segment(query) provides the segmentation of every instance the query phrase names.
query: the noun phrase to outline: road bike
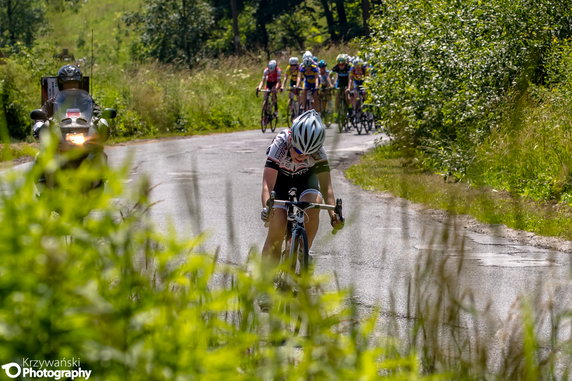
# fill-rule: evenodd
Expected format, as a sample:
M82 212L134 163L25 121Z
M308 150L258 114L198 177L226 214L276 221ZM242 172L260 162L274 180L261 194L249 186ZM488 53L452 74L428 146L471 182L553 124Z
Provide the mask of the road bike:
M326 127L326 128L330 128L333 121L333 110L331 92L335 89L331 88L320 88L318 91L318 100L320 107L320 115Z
M274 132L276 128L278 119L277 108L277 104L274 100L270 93L275 93L277 90L262 90L256 89L256 95L257 97L259 92L265 93L264 100L262 105L261 116L261 129L263 133L265 132L268 127L270 127L271 131Z
M366 126L367 131L372 132L379 130L379 126L375 119L375 115L373 111L375 107L371 104L363 104L363 108L365 116Z
M306 99L302 101L304 102L304 107L302 111L307 111L315 108L314 106L315 98L314 100L314 95L317 90L316 88L312 89L306 89Z
M340 133L344 132L348 132L351 127L349 123L348 116L348 106L346 97L345 93L345 89L341 88L337 88L337 98L336 107L338 130Z
M274 191L271 192L270 197L265 205L270 211L275 206L285 206L287 209L287 219L288 223L280 259L280 270L276 279L275 285L278 290L283 292L290 293L295 297L301 292L306 292L307 290L302 288L301 281L304 275L309 274L310 263L309 248L307 233L305 227L306 210L310 209L331 210L335 212L338 217L341 224L345 223L342 211L342 199L338 198L335 205L331 205L297 200L297 188L291 188L288 193L290 200L276 200ZM298 312L292 309L290 304L283 301L278 307L279 311L286 316L290 316L288 329L297 334L301 331L303 318ZM333 234L338 231L334 228Z
M356 89L356 101L354 109L350 120L352 125L356 130L359 135L363 132L368 133L367 125L368 121L367 120L367 116L363 109L363 102L364 90L361 86Z
M306 210L310 209L331 210L335 212L342 224L344 220L342 213L342 199L338 198L335 205L331 205L304 201L298 201L296 196L297 188L291 188L288 193L290 200L276 200L274 191L273 190L266 204L267 210L272 210L273 206L285 206L287 209L287 220L288 222L285 237L283 250L281 256L280 263L291 263L293 274L299 276L308 270L309 266L309 253L308 240L305 225Z
M301 112L300 105L298 98L300 89L299 87L295 86L288 88L289 94L288 106L288 110L286 114L287 125L290 126L292 122Z

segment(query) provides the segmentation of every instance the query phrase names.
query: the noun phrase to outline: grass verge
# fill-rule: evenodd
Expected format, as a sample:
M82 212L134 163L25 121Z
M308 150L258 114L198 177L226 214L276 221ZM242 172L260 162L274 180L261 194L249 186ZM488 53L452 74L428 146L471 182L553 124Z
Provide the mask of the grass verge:
M365 189L388 192L413 202L425 204L430 208L441 209L456 214L466 214L471 215L481 222L492 224L504 224L511 228L529 231L544 236L553 236L572 240L572 207L563 204L535 202L527 198L515 196L508 193L490 188L474 187L466 183L452 183L444 181L444 177L420 169L412 159L406 157L404 153L397 151L391 146L380 146L363 157L361 162L349 168L346 173L348 178Z
M36 155L38 148L38 144L34 143L13 143L9 144L4 144L0 145L0 163L5 162L16 160L26 157L33 157Z

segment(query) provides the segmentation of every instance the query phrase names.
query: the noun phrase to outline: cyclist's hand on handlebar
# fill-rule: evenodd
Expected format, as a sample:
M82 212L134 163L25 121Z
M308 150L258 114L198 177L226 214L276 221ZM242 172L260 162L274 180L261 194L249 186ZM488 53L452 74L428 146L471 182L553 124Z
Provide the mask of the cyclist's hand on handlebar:
M345 221L337 214L333 214L331 217L330 223L334 230L333 232L334 234L338 231L342 229L344 226Z
M263 208L261 212L261 219L265 224L269 222L268 221L270 216L270 209L266 208Z

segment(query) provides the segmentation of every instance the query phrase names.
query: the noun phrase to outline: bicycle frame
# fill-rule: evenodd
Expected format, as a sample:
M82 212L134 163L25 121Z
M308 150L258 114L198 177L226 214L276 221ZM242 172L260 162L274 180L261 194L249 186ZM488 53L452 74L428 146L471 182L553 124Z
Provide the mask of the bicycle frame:
M356 87L352 90L355 91L355 107L353 111L352 123L356 130L358 134L361 134L362 130L365 130L366 134L368 132L366 124L365 115L363 109L363 105L365 89L361 86Z
M288 87L289 94L288 107L288 111L286 115L287 122L288 126L300 113L300 109L299 96L298 92L302 89L298 87Z
M285 242L287 246L288 258L281 258L281 263L286 261L291 261L295 267L294 270L296 275L300 275L302 272L307 270L309 265L309 250L306 230L305 229L305 211L309 209L332 210L337 214L342 222L344 219L342 213L342 199L336 199L336 205L321 204L304 201L298 201L296 196L297 188L291 188L288 193L289 195L289 200L276 200L274 191L271 192L270 198L267 202L267 206L271 211L274 205L287 207L287 216L288 226L285 237ZM300 237L303 243L301 259L299 255L298 237ZM289 240L291 243L288 248Z
M347 121L348 103L346 97L345 88L337 88L336 112L337 114L338 131L341 133L348 130L348 119Z
M270 126L272 132L274 132L277 124L278 115L275 115L273 110L276 109L277 111L277 101L274 96L270 96L270 93L275 93L278 91L275 89L270 90L266 89L261 90L257 89L256 93L257 97L259 92L264 93L264 98L262 106L261 117L261 128L263 133L265 132L268 126Z
M314 88L315 89L303 89L301 90L306 92L306 98L302 100L303 102L304 107L304 111L307 111L315 108L314 103L316 102L315 95L318 89Z

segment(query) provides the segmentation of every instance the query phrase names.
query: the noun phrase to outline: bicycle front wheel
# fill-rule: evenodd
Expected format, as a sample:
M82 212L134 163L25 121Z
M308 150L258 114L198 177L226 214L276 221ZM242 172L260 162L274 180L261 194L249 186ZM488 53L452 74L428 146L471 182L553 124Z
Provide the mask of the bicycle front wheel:
M296 276L300 276L308 271L309 267L309 254L308 241L306 231L302 229L299 229L293 232L292 239L290 249L290 259L293 261L292 266L293 271Z

